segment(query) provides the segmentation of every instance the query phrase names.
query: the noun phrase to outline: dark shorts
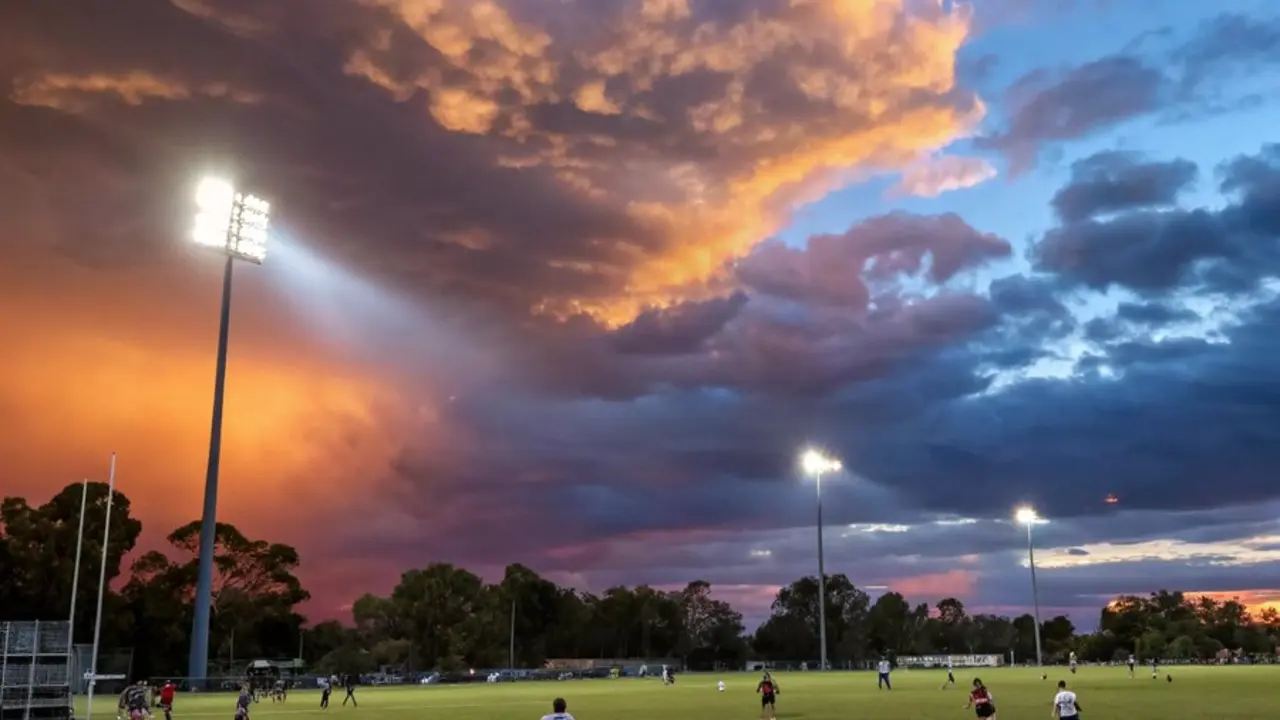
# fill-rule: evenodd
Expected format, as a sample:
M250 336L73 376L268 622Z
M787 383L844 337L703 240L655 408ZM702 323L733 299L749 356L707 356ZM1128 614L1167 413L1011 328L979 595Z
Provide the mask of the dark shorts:
M994 716L997 711L993 703L984 703L975 706L977 717L985 718Z
M1058 720L1079 720L1079 716L1077 713L1076 715L1067 716L1063 716Z
M775 694L771 692L762 694L761 699L762 706L771 706L775 704Z

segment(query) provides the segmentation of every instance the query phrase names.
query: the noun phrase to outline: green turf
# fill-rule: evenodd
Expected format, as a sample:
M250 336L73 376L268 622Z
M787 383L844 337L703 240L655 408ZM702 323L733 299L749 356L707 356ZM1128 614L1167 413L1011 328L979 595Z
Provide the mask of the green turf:
M552 698L564 696L577 720L758 720L760 707L754 691L757 674L681 674L675 687L663 687L658 680L597 680L440 686L363 687L357 690L360 708L342 707L342 691L334 692L329 711L320 711L318 691L294 691L284 706L264 700L253 707L252 720L318 720L338 717L347 720L415 720L423 717L456 720L536 720L549 711ZM1135 719L1168 717L1183 720L1255 720L1276 716L1275 688L1280 685L1280 667L1189 667L1168 669L1174 681L1152 680L1148 671L1131 680L1124 668L1085 667L1073 678L1064 669L1051 669L1044 681L1037 670L987 669L980 674L992 692L1002 719L1049 718L1056 681L1065 677L1079 696L1085 718ZM778 720L919 720L974 717L963 709L972 671L958 670L959 688L938 689L946 674L935 671L897 671L893 692L878 692L874 673L779 673ZM233 719L233 695L204 695L181 695L176 702L174 720ZM113 697L95 704L94 717L114 719ZM728 691L719 694L716 681L725 680ZM79 704L77 718L85 718L83 703Z

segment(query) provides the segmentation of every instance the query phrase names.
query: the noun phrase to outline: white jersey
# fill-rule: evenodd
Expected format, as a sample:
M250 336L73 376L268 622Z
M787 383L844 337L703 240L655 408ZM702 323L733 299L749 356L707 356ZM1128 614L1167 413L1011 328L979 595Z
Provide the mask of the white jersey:
M891 670L891 664L887 660L883 660L878 662L878 672L881 674L889 674Z
M556 713L544 715L541 720L575 720L573 715L567 713Z
M1054 703L1057 711L1058 717L1063 718L1071 718L1079 715L1079 711L1077 705L1077 698L1074 692L1064 690L1057 693L1054 699Z

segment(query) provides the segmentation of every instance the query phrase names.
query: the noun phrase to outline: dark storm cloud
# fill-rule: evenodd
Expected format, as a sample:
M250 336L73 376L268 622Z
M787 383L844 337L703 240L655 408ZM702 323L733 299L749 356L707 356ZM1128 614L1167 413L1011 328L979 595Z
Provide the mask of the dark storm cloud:
M1127 153L1109 151L1096 154L1073 164L1071 182L1054 195L1052 204L1062 221L1068 223L1080 221L1098 215L1131 209L1167 206L1175 203L1179 194L1195 180L1197 173L1196 164L1183 160L1164 162L1144 162L1140 157Z
M807 249L795 249L776 240L762 245L737 265L737 275L748 288L773 297L864 311L871 295L866 280L888 279L898 275L925 272L935 283L944 283L962 271L1010 255L1010 244L1004 239L978 231L953 214L929 217L897 213L872 218L857 224L841 235L822 235L809 238Z
M1145 294L1159 294L1181 287L1201 287L1222 291L1245 291L1280 268L1280 249L1276 241L1280 218L1275 199L1280 197L1280 160L1272 147L1256 155L1237 158L1222 166L1221 189L1238 195L1235 202L1219 210L1134 210L1106 220L1085 219L1068 223L1049 232L1033 251L1037 268L1059 274L1063 279L1096 289L1120 286ZM1112 197L1133 197L1150 191L1149 178L1141 173L1124 178L1116 174L1110 192ZM1190 172L1185 168L1177 171L1185 177Z
M721 331L727 323L733 319L748 301L746 294L737 293L724 298L717 298L701 303L686 302L671 308L647 310L628 325L615 332L612 338L619 352L639 354L688 354L702 349L708 339Z

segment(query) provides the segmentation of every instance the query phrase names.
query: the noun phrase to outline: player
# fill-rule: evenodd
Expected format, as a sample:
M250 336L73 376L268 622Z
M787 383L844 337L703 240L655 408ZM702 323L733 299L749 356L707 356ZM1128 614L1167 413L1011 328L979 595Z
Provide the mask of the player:
M1077 654L1073 651L1069 653L1069 670L1072 675L1076 674L1077 670Z
M726 687L724 681L723 682L722 680L718 682L718 691L722 693L725 692Z
M236 720L249 720L250 707L254 701L254 697L250 685L246 684L242 688L236 703L236 711L235 716Z
M1081 708L1075 693L1067 689L1067 684L1064 680L1058 682L1058 689L1053 702L1053 716L1059 720L1079 720L1079 715Z
M172 720L172 710L176 692L176 685L171 681L167 681L161 688L159 694L159 706L162 710L166 720Z
M287 695L287 687L285 681L282 679L278 679L274 684L272 691L272 702L285 702Z
M1127 660L1128 674L1130 678L1135 678L1135 668L1136 660L1134 654L1130 653Z
M121 694L118 706L118 719L126 716L133 720L139 720L149 714L149 691L144 680L129 686Z
M1157 657L1153 656L1150 662L1150 666L1153 680L1158 679L1159 662Z
M882 657L878 663L878 689L884 689L891 690L890 674L892 669L891 664L887 659Z
M567 712L567 702L562 698L556 698L553 702L553 713L543 716L541 720L575 720L573 716Z
M978 718L988 718L996 720L996 708L993 697L980 679L976 677L973 681L973 688L970 693L968 703L964 709L974 708Z
M333 692L333 682L328 678L320 678L320 710L329 710L329 693Z
M344 707L349 699L352 703L353 707L358 707L358 703L356 700L354 693L356 685L354 676L350 674L346 674L344 683L346 692L343 703Z
M939 689L944 690L950 686L954 686L956 682L954 676L952 659L948 656L946 663L947 679Z
M674 681L669 666L663 664L661 674L663 685L671 685Z
M765 671L757 687L757 692L761 697L761 719L776 720L776 695L780 694L780 690L769 672Z

